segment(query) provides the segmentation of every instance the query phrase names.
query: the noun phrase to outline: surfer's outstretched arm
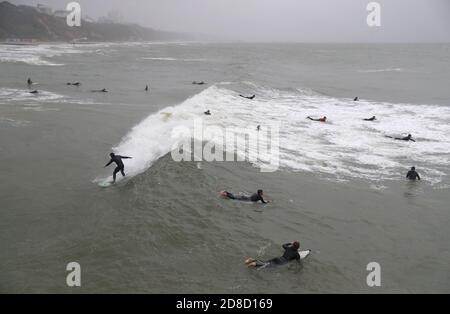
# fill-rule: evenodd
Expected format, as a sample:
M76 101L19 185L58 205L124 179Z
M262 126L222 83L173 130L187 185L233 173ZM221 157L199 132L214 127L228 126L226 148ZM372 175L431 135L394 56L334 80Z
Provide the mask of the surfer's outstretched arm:
M112 159L103 167L106 167L110 165L113 161Z
M120 156L120 158L125 159L131 159L134 157Z

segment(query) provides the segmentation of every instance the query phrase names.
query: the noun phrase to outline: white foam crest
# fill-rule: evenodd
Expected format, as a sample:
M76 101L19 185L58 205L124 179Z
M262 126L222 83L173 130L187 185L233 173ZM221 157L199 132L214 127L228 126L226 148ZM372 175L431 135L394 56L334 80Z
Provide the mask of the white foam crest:
M387 68L383 69L376 69L360 70L357 72L364 73L370 73L387 72L401 72L404 70L401 68Z
M4 125L14 127L21 127L26 126L30 124L30 121L22 120L17 120L0 116L0 126Z
M65 96L55 93L47 91L39 90L38 94L31 94L29 90L23 90L7 88L0 88L0 100L1 100L7 103L13 103L17 102L21 103L25 101L26 102L48 102L57 101L64 98Z
M0 45L0 62L21 62L32 65L43 66L63 66L64 64L52 62L47 59L65 54L69 54L82 53L87 51L75 49L74 46L66 44L45 44L43 45Z
M99 102L95 101L91 99L78 99L48 91L42 90L38 90L38 94L31 94L30 91L32 90L25 90L9 88L0 88L0 104L11 105L18 105L27 107L36 106L44 104L64 104L87 105L109 105L109 103ZM30 109L24 108L24 110L49 111L59 109L52 109L44 108L43 110L28 108Z
M116 153L133 157L134 158L126 161L126 167L128 175L132 176L141 173L151 166L153 162L171 151L175 143L182 140L182 137L174 138L172 132L176 127L183 126L190 128L195 118L199 118L204 107L193 100L187 100L181 105L174 107L168 107L149 116L136 126L125 136L120 144L113 149Z
M29 111L43 112L52 111L59 111L59 109L57 108L44 108L41 106L29 105L22 107L22 110Z
M205 61L205 59L197 58L182 58L164 57L144 57L140 59L146 60L161 61L173 61L192 62L200 62Z
M29 90L22 90L6 88L0 88L0 104L5 105L11 105L15 106L17 105L27 107L36 107L40 105L55 104L64 104L87 105L109 105L109 103L97 102L91 99L81 99L73 98L63 95L55 93L49 91L39 90L37 94L31 94ZM58 109L52 109L47 108L39 111L45 111L60 110ZM33 109L28 109L24 108L24 110L35 110Z
M168 57L144 57L141 59L146 60L164 61L176 61L179 59Z
M178 139L171 138L172 130L179 125L192 126L193 119L205 117L202 112L209 108L213 114L204 119L205 125L215 125L225 128L248 128L253 129L260 124L262 132L270 123L280 123L280 165L282 169L289 171L317 172L341 180L349 178L361 178L375 181L403 178L405 171L411 166L418 166L425 179L434 184L441 181L445 175L449 175L450 157L450 108L436 105L417 105L362 101L356 102L319 95L311 92L291 91L283 91L258 87L255 83L250 85L254 88L258 88L255 100L248 100L240 97L238 92L227 89L223 86L212 86L177 106L169 107L151 115L135 127L131 131L114 150L119 154L130 155L135 158L126 162L127 171L132 175L145 171L156 160L169 152ZM411 133L418 142L405 142L386 138L385 135L397 135ZM325 116L329 119L328 123L314 122L306 119L307 116ZM377 115L378 121L368 122L362 119ZM239 148L238 154L245 154L245 148Z

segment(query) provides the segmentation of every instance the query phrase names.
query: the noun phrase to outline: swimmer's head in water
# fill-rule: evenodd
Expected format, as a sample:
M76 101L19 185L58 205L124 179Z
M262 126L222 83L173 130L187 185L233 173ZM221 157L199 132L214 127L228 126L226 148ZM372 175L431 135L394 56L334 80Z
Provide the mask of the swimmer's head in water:
M415 167L411 167L411 170L415 171Z
M297 250L299 249L300 245L298 241L294 241L292 245L293 248Z
M111 158L115 156L115 154L114 153L110 153L110 156Z
M257 192L258 195L263 195L263 190L259 189Z

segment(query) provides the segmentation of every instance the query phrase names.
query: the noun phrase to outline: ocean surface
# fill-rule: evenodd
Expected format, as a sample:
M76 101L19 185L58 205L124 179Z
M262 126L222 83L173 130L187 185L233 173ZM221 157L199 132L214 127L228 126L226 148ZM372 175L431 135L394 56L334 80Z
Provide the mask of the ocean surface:
M450 44L403 45L347 44L291 44L187 43L134 43L46 44L30 46L0 45L0 293L423 293L450 292ZM255 160L244 157L258 155L253 147L238 145L235 151L227 151L236 161L174 160L172 151L187 137L177 136L177 128L191 129L198 122L209 128L255 130L259 124L263 133L276 127L276 171L263 172L271 155ZM246 257L268 259L282 255L282 243L298 240L303 248L313 252L301 265L293 264L273 269L254 270L244 267ZM97 184L111 176L114 167L103 168L111 151L134 158L125 161L126 179L106 189ZM218 192L251 193L262 188L270 204L249 204L220 198ZM81 264L81 288L71 288L66 285L66 265L72 261ZM369 262L379 262L381 269L381 287L369 287L366 282ZM407 182L404 175L414 165L422 177L421 182ZM404 136L411 133L416 142L397 141L385 136ZM309 116L329 118L326 124L305 119ZM194 140L205 146L207 139L194 136ZM80 87L68 86L66 82L82 82ZM376 122L362 121L374 115L378 117ZM257 95L252 101L238 95ZM28 87L26 83L28 76L36 83ZM206 85L193 85L191 81L204 81ZM109 93L91 92L105 87ZM202 113L209 108L211 117Z

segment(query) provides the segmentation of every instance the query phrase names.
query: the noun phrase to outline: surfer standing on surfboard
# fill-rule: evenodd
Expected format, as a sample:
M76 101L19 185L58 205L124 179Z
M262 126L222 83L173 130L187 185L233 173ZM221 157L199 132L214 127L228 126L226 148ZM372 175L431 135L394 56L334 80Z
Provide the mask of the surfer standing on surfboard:
M103 167L106 167L110 165L110 164L114 162L117 166L114 171L113 174L113 183L115 183L116 179L116 174L120 171L123 177L125 177L124 169L124 165L122 161L122 159L132 159L132 157L131 157L116 155L114 153L110 153L110 156L111 160Z

